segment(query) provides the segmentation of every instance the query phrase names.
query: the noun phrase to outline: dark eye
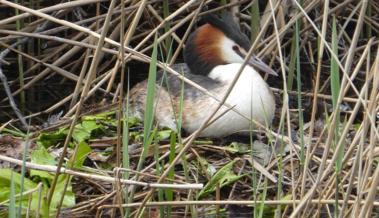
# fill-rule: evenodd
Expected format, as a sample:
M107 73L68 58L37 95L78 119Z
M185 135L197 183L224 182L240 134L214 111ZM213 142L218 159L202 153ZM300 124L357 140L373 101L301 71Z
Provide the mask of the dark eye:
M233 50L237 52L238 50L239 52L239 47L236 45L235 44L232 48Z

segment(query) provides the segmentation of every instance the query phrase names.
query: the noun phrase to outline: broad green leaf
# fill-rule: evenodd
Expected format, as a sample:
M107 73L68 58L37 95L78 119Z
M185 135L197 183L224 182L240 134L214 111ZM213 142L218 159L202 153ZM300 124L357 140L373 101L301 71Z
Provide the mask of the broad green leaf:
M45 147L46 148L55 145L59 142L64 140L66 136L67 132L67 130L66 128L62 128L58 130L53 132L41 133L38 138L37 140L37 144Z
M8 200L9 194L9 189L11 182L11 178L12 170L10 169L0 169L0 202L7 200ZM13 179L15 187L16 193L19 191L19 187L21 186L21 176L19 173L13 172ZM24 180L24 189L27 190L32 189L36 187L36 184L32 181L26 178Z
M50 155L44 147L40 147L32 152L31 157L32 163L35 163L45 165L50 165L55 166L57 163L52 155ZM58 179L57 185L53 196L51 205L50 212L53 212L58 204L63 191L66 175L60 175ZM75 205L75 197L72 191L72 187L70 182L66 191L62 206L63 208L68 207ZM86 156L88 153L88 146L84 141L83 144L80 144L78 150L78 158L74 164L79 165L83 164L83 156ZM36 170L31 170L31 176L38 176L44 179L49 183L50 183L54 175L47 172Z
M116 125L115 120L110 118L108 114L104 113L104 114L90 116L86 116L82 118L82 122L76 125L74 131L72 135L73 139L78 143L85 141L95 134L104 132L105 128L99 121L100 119L104 123L111 125ZM55 145L59 142L63 142L65 140L68 131L67 128L60 128L59 130L52 132L45 133L41 133L38 138L37 143L39 145L41 145L47 148L53 145ZM133 123L137 121L132 120Z
M66 176L68 175L60 175L58 179L58 180L51 203L51 208L55 209L60 201L61 197L63 193L65 181L66 181ZM64 199L63 201L62 208L64 208L71 207L75 205L75 196L73 192L72 193L72 189L71 180L70 182L65 193Z
M20 194L21 184L21 174L14 172L10 169L0 169L0 203L10 201L9 196L11 191L10 187L13 173L14 196ZM38 207L38 202L39 198L38 196L38 192L34 192L32 195L32 200L29 208L29 195L24 195L21 201L22 213L25 213L27 207L33 211L37 211ZM27 178L24 178L24 192L28 191L37 187L37 183L35 183L31 180ZM17 206L20 201L19 197L14 198ZM42 190L42 195L46 195L46 190L44 187ZM42 210L46 209L46 205L42 201ZM3 205L9 206L9 202Z
M54 157L50 154L48 152L45 147L41 146L40 145L37 149L32 151L30 156L31 158L31 162L37 164L46 165L55 166L57 163ZM45 171L35 170L30 170L30 175L33 176L38 176L42 178L48 179L49 181L53 178L53 174L50 173Z
M92 150L88 144L86 142L82 141L83 142L79 143L78 148L75 159L74 163L73 160L74 156L71 157L68 165L71 166L73 166L75 168L80 168L82 167L84 162L88 155Z
M81 123L76 125L74 131L72 135L73 139L78 143L80 143L84 141L89 139L92 133L96 130L102 130L103 126L98 124L97 123L95 120L85 120Z

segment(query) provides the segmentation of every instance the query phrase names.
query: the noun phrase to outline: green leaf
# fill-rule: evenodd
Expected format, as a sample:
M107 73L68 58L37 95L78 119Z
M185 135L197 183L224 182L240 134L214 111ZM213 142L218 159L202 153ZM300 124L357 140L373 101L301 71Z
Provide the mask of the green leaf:
M86 142L82 141L83 142L79 143L78 148L76 154L75 160L73 163L74 156L71 157L68 163L68 165L72 166L75 168L81 168L88 155L92 150L88 144Z
M126 109L123 113L122 126L123 124L122 133L122 167L125 168L130 168L130 164L129 149L129 139L130 141L129 130L130 126L129 122L130 118L128 116L129 112L128 111L129 100L127 97L126 104ZM124 174L124 179L129 179L129 173L127 170ZM129 194L126 194L125 198L127 203L128 196L127 195ZM129 91L129 86L128 89Z
M156 82L157 60L157 36L155 36L155 38L154 45L149 68L149 72L147 88L147 94L145 107L144 122L144 146L146 146L146 143L145 143L151 132L152 127L154 119L154 104L155 94Z
M175 154L176 140L176 134L173 132L171 132L170 139L170 146L169 163L171 164L175 158ZM171 189L166 189L165 192L166 199L169 201L171 201L174 199L173 190ZM168 178L170 179L174 179L175 172L174 168L171 168L168 174Z
M151 60L149 68L149 73L147 87L147 93L145 107L144 120L143 143L143 151L137 165L137 170L141 169L145 158L147 154L149 145L153 138L151 136L155 133L152 133L152 130L154 118L154 106L155 94L156 82L157 60L157 46L158 44L157 39L157 35L155 35L155 37L152 54L151 56Z
M85 141L95 134L99 133L103 133L105 130L104 124L116 126L116 121L108 116L115 112L104 113L90 116L86 116L82 118L82 122L76 125L73 132L72 136L74 140L78 143ZM67 128L61 128L58 130L53 132L43 133L40 134L37 141L37 144L43 146L47 148L60 142L65 140L68 131ZM132 118L130 122L135 123L139 121ZM99 122L101 119L102 123Z
M332 98L333 110L336 111L336 124L335 135L333 144L334 148L337 144L339 140L340 136L340 114L338 102L338 97L340 93L340 85L341 87L340 80L340 76L339 67L336 59L332 57L331 62L331 88ZM338 43L337 34L338 36L337 28L336 19L334 15L333 19L332 30L332 50L338 57ZM336 170L338 173L341 172L342 168L342 161L344 154L344 146L343 146L337 151L338 153L338 157L336 161Z
M11 193L13 196L15 196L20 193L21 187L21 174L14 172L10 169L0 169L0 202L6 202L10 199L9 197ZM50 212L54 212L56 207L59 202L63 192L65 181L67 175L60 175L58 179L57 185L52 200ZM28 208L36 213L38 209L39 194L38 192L34 192L31 197L31 204L29 207L29 195L23 195L21 202L21 206L23 210L23 214ZM62 208L71 207L75 205L75 196L72 190L71 182L70 182L65 193ZM24 182L23 186L24 188L24 192L28 191L37 187L38 184L27 178L24 178ZM50 162L49 157L45 157L45 151L41 150L36 153L43 153L39 155L43 160L37 162L39 163L43 162L48 164ZM45 201L41 201L41 211L42 213L47 211L47 206ZM43 186L42 191L42 196L46 196L47 188ZM17 205L20 200L18 196L15 200ZM14 192L12 193L12 189L10 187L13 182ZM8 203L4 203L4 205L9 205ZM37 157L38 155L34 156Z
M6 202L11 199L9 197L12 191L10 188L12 182L14 187L14 193L11 195L15 196L19 194L21 189L21 174L15 172L10 169L0 169L0 202ZM31 201L31 205L29 207L29 195L23 195L21 202L21 206L23 210L23 214L28 208L33 211L38 211L38 203L39 199L38 192L34 192L31 197L32 197ZM37 184L28 178L24 178L23 181L24 192L37 188ZM16 204L19 204L21 198L17 197L15 199ZM44 187L42 190L42 195L46 195L46 190ZM46 205L42 201L42 210L46 209ZM8 203L4 203L4 205L9 205Z
M156 136L158 141L163 140L169 139L171 135L172 131L173 130L160 130L162 131L158 131Z
M14 136L23 138L27 137L27 134L24 133L20 130L14 127L11 128L13 129L5 128L0 128L0 133L8 133Z
M64 188L67 175L60 175L57 182L56 188L55 188L51 203L51 208L53 208L55 210L59 203L62 195L63 193ZM72 188L71 181L70 181L66 191L65 194L62 205L62 209L63 208L71 207L75 205L75 196L73 192L72 193Z
M109 111L111 112L106 112L94 115L89 115L82 117L81 121L94 121L98 123L101 123L99 122L100 120L102 124L97 124L100 125L104 124L112 126L117 126L117 120L115 119L114 118L115 111Z
M80 143L89 139L93 131L94 132L96 130L102 130L103 126L98 124L96 120L85 120L81 123L76 125L74 131L72 135L73 139L78 143Z
M57 163L54 157L48 153L48 151L42 146L35 150L31 154L31 162L34 163L44 165L50 165L55 166ZM55 190L52 200L50 212L53 212L58 204L63 193L66 175L60 175ZM77 158L73 166L81 166L85 158L88 154L90 150L89 146L83 141L78 148L77 154ZM70 182L66 191L62 206L63 208L68 207L75 205L75 197L72 191L72 187ZM54 176L48 172L36 170L31 170L30 175L33 176L38 176L44 179L49 183L51 182Z
M200 192L198 195L198 198L201 198L212 192L216 190L217 185L219 184L220 188L221 188L230 184L238 180L244 176L246 175L241 175L239 176L234 173L232 167L233 169L234 162L235 164L237 160L233 160L233 161L229 163L223 167L218 171L216 173L211 179Z
M0 195L0 202L7 200L8 200L9 196L9 192L10 190L9 188L11 184L12 170L10 169L0 169L0 190L1 188ZM16 193L18 192L20 187L21 187L21 176L18 172L13 172L13 180L15 187ZM32 181L26 178L24 180L24 185L25 191L31 189L35 188L37 185Z
M89 115L82 117L82 120L94 120L92 121L101 120L105 121L108 120L114 120L110 117L115 114L115 111L110 111L108 112L101 113L94 115Z
M199 157L197 158L199 165L200 163L200 167L203 173L207 175L204 175L208 178L212 177L216 172L216 168L205 159L201 157Z
M141 123L141 120L137 119L139 118L133 117L128 117L128 118L127 122L128 120L128 126L131 127L135 126L140 123Z
M67 130L66 128L62 128L57 131L45 133L41 133L38 138L37 140L37 144L45 147L46 148L55 145L59 142L64 140L66 136L67 132Z
M54 157L50 154L48 152L46 148L42 146L39 146L38 148L32 151L30 156L31 158L31 162L36 164L47 165L55 166L57 163ZM50 181L53 177L54 176L50 173L45 171L35 170L30 170L30 175L33 176L38 176L42 178L48 179Z

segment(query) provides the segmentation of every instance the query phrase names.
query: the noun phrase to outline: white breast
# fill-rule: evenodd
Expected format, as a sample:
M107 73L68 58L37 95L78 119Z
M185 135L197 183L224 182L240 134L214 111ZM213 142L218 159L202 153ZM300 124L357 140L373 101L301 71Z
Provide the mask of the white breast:
M270 125L274 116L275 108L275 103L274 98L267 84L259 74L250 66L246 66L226 101L226 103L232 106L240 113L244 115L244 117L233 111L229 111L220 118L205 129L201 134L201 136L213 137L219 137L242 131L251 129L251 118L264 125ZM234 63L233 64L221 65L214 68L209 75L210 78L220 81L223 85L219 89L211 90L220 100L225 94L227 89L238 72L242 64ZM199 106L196 117L187 117L192 120L186 120L184 128L186 131L191 132L195 131L217 106L218 102L208 97L204 102L199 102ZM227 107L223 106L216 115L217 116L227 110Z

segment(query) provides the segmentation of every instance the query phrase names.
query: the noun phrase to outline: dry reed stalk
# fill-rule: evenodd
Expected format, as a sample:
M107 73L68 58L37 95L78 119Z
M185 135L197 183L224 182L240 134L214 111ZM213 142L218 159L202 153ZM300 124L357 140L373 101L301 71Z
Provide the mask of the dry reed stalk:
M83 177L95 180L109 182L113 183L114 182L119 182L123 184L143 186L147 187L160 188L164 188L187 189L200 189L204 186L201 184L173 184L153 183L139 182L135 181L112 177L86 173L73 170L62 167L59 172L70 175L74 176ZM53 166L37 164L26 162L26 167L30 169L39 170L47 172L54 172L54 173L58 172L57 166ZM12 158L2 155L0 155L1 160L19 165L23 165L22 160Z
M183 155L188 160L200 159L210 151L219 158L207 157L207 161L218 168L233 157L244 161L243 167L237 166L238 174L249 174L253 167L258 174L256 190L263 190L264 178L269 180L268 190L275 193L280 186L284 187L277 196L271 194L267 199L277 199L290 195L289 199L277 200L233 201L233 197L239 198L239 187L249 194L243 196L253 199L250 177L233 184L228 200L222 200L222 195L216 195L220 201L191 201L195 192L175 192L183 201L177 203L169 201L146 202L156 194L155 189L138 190L132 202L123 205L121 190L123 186L122 180L116 180L125 170L116 168L112 177L107 177L106 182L114 181L114 187L108 188L98 183L99 190L110 191L98 198L80 203L72 210L76 213L86 210L97 210L97 216L107 209L113 208L124 215L124 208L133 208L132 215L137 217L147 207L173 205L186 207L184 214L188 214L190 205L194 216L197 208L205 208L209 205L253 205L259 203L278 206L276 210L277 216L285 217L333 215L338 210L338 217L354 216L369 217L374 208L379 206L375 199L376 189L379 177L376 161L379 132L377 120L378 106L378 61L373 62L378 52L373 50L378 46L379 40L375 39L379 31L378 13L379 4L373 1L345 1L338 4L333 1L305 0L301 6L297 1L287 5L283 0L267 1L260 20L260 33L251 50L257 50L260 56L270 56L270 64L281 70L281 84L271 89L282 96L281 111L277 118L281 124L273 130L263 127L261 131L267 135L269 140L288 145L289 151L285 154L275 153L268 166L262 166L245 154L230 154L228 149L216 145L192 146L198 132L182 140L184 147L176 146L177 151L176 158L171 164L166 161L170 153L166 144L162 145L157 159L149 161L143 169L134 173L133 182L142 183L147 180L167 181L167 172L179 163ZM80 110L89 99L97 99L95 94L106 93L113 98L114 104L102 107L118 111L117 136L121 135L121 107L123 99L123 82L116 75L125 71L120 69L138 62L149 63L152 37L163 29L169 22L171 27L158 36L158 43L166 42L169 37L178 45L169 64L159 62L158 67L182 79L186 83L218 101L222 105L238 113L231 105L223 105L225 98L219 99L203 87L185 78L170 67L176 60L185 45L185 41L199 17L227 8L239 9L238 15L242 28L249 31L250 11L246 9L252 5L246 1L231 1L219 7L201 11L210 5L211 1L171 2L169 15L165 16L159 8L161 1L128 1L123 5L112 2L114 9L112 14L99 6L110 4L102 0L73 1L35 10L4 0L0 0L0 5L27 12L0 20L1 31L0 46L15 54L19 54L31 61L25 73L26 85L18 87L19 80L14 78L7 84L12 88L12 95L17 96L23 91L53 78L59 78L61 83L74 84L73 92L65 94L44 109L26 116L27 119L53 113L65 106L70 105L65 115L66 120L46 129L55 129L63 125L72 127L86 112ZM292 58L287 54L293 42L287 38L295 33L294 25L301 21L299 51L305 56L300 59L312 72L302 71L308 78L312 87L294 91L287 87L288 60ZM341 88L338 97L338 104L351 106L348 110L336 109L323 111L321 104L328 105L334 97L329 91L331 79L327 72L329 59L335 59L342 75ZM48 48L39 55L32 55L29 51L10 48L16 40L26 40L31 38L48 41ZM306 147L304 165L299 164L302 143L297 139L300 127L297 115L299 109L309 113L304 133ZM330 18L337 14L338 43L339 56L334 53L330 45ZM62 19L78 13L74 8L96 5L95 13L78 20ZM295 108L292 103L292 96L299 94L308 104L310 108ZM13 31L13 24L27 18L34 18L20 31ZM116 165L120 164L121 137L117 137ZM189 183L181 171L174 177L177 184ZM164 173L157 177L156 161L161 162ZM13 119L0 127L1 131L20 120ZM190 181L201 179L194 171L190 171ZM133 162L141 151L137 149L129 158ZM2 65L12 64L14 59L0 60ZM341 172L335 170L335 161L341 161ZM343 124L336 118L341 112L345 120ZM41 31L35 30L46 24L52 25ZM210 117L204 127L219 117ZM340 131L338 140L334 137L337 127ZM345 151L340 158L338 150L343 147ZM104 25L112 30L106 35ZM2 103L6 103L6 96L2 96ZM207 174L203 176L209 180L213 178ZM131 71L132 77L140 72ZM315 43L317 36L321 40ZM88 73L88 63L91 69Z

